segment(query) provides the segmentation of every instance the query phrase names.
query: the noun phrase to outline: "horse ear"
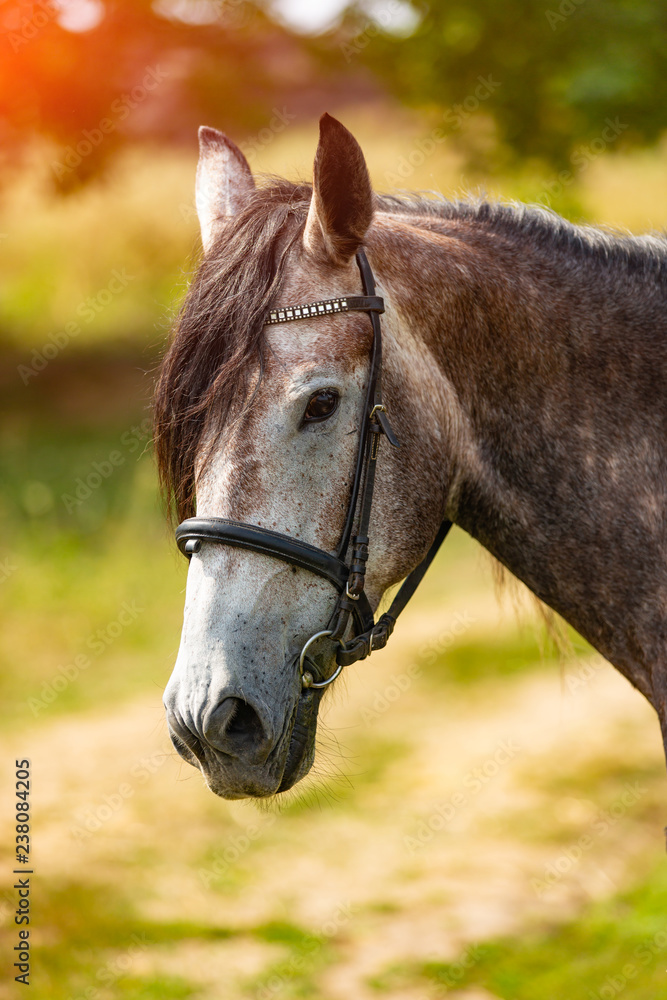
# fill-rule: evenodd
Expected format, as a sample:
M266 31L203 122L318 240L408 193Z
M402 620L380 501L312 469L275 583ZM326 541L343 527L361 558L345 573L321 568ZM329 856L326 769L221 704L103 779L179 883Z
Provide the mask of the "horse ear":
M334 263L345 264L352 258L363 242L373 217L373 194L369 174L362 150L355 138L341 123L327 113L320 118L320 134L314 164L313 193L305 229L304 240L306 248L317 256L325 256Z
M199 158L196 177L196 206L204 249L207 253L213 244L224 219L237 213L243 205L247 197L254 189L255 185L249 165L241 150L223 133L215 129L203 126L199 130Z

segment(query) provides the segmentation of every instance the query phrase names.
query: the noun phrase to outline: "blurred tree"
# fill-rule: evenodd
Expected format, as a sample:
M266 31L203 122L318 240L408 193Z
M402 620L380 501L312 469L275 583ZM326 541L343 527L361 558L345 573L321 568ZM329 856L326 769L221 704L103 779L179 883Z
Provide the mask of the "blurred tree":
M379 0L371 7L361 1L349 8L337 36L347 63L357 58L377 74L402 101L436 111L450 133L464 136L468 120L478 110L492 117L500 142L509 158L536 157L558 169L574 161L578 145L597 141L597 147L621 137L623 144L652 144L667 126L667 4L660 0L492 0ZM415 15L416 25L406 38L396 31L395 22L404 22L406 5Z
M192 143L197 125L211 123L239 137L269 127L276 118L276 130L295 117L305 94L319 71L303 40L271 20L258 4L245 0L39 0L0 0L0 147L5 157L17 152L35 133L53 137L63 150L53 165L54 179L64 190L99 172L119 144L138 139Z

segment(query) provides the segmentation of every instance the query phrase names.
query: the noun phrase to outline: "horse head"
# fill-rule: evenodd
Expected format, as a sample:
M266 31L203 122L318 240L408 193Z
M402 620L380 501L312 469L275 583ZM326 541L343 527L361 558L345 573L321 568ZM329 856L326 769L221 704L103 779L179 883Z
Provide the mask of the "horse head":
M364 294L355 255L366 245L370 259L381 244L390 215L377 211L365 159L356 139L328 114L322 118L312 186L278 181L258 188L242 152L220 132L201 128L196 200L205 254L186 299L162 372L156 398L156 443L162 478L179 517L216 518L281 534L334 556L338 552L353 496L374 346L374 327L365 311L335 311L290 322L266 322L271 309ZM262 797L286 790L305 775L313 764L318 710L325 689L304 684L298 660L308 638L328 628L342 597L332 582L305 566L260 549L191 542L182 636L177 661L164 698L172 741L183 758L200 768L210 789L225 798ZM402 449L382 444L368 531L370 542L363 586L369 612L376 609L385 591L415 568L431 545L443 517L446 490L427 443L442 432L444 401L428 390L428 359L418 350L381 269L378 284L388 310L383 320L385 402ZM325 638L311 646L307 673L316 685L335 675L338 644ZM343 643L354 627L346 621L338 630ZM397 277L405 281L405 261L396 261Z

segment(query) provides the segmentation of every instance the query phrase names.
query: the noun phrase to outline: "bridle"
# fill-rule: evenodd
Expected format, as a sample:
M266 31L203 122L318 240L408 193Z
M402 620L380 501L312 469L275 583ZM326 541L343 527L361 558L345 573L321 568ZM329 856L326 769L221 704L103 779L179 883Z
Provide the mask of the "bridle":
M324 688L336 678L344 667L367 657L375 650L385 646L393 630L398 616L412 596L451 527L451 522L444 519L430 549L420 564L407 576L388 610L376 621L364 590L366 565L369 553L369 528L379 447L382 434L395 448L400 446L390 425L381 392L382 350L380 315L384 310L384 300L375 294L374 277L364 251L355 254L365 294L344 296L302 305L281 307L271 311L266 321L269 325L353 311L369 312L373 333L369 378L360 430L352 492L340 542L334 555L298 539L258 526L217 517L193 517L185 520L175 529L178 548L189 558L201 548L202 542L226 544L266 554L306 569L329 581L338 590L338 599L328 627L316 633L305 643L298 659L303 688ZM315 641L325 637L338 643L337 668L330 677L316 683L312 670L304 670L306 661L316 670L306 654ZM354 625L352 638L343 641L351 619Z

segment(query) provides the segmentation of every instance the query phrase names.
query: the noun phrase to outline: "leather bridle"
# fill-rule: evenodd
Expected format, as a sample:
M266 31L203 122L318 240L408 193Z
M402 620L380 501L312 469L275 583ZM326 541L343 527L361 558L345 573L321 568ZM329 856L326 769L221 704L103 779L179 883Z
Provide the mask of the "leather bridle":
M360 431L352 491L342 535L334 555L296 538L258 526L217 517L193 517L185 520L175 529L178 548L189 558L201 548L202 542L226 544L266 554L311 571L330 582L338 592L338 599L328 627L312 636L303 647L299 661L303 688L323 688L332 682L344 667L369 656L371 652L385 646L399 615L413 594L451 527L451 521L443 521L432 545L424 559L406 578L388 610L375 623L373 612L364 590L366 565L369 553L369 527L379 446L383 434L395 448L400 445L390 425L381 395L382 345L380 315L384 310L384 300L375 294L374 277L364 251L356 253L364 293L295 306L281 307L271 311L266 321L268 325L353 311L368 311L372 323L373 335L369 378ZM303 669L310 646L325 636L338 643L336 672L317 683L312 671ZM352 638L344 640L351 618L354 624Z

